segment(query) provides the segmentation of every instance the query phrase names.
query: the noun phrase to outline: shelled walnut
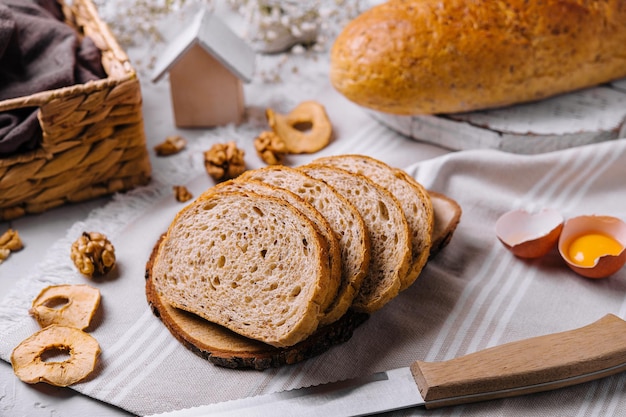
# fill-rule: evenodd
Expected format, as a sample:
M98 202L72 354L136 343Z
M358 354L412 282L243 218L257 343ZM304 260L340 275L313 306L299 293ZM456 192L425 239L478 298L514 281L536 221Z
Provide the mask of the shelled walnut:
M19 235L17 231L13 229L9 229L0 236L0 263L1 263L8 258L11 252L19 251L23 248L23 244Z
M178 202L184 202L188 201L193 198L193 196L185 186L174 185L173 188L174 193L175 197Z
M154 149L158 156L167 156L175 154L181 151L186 147L187 142L182 136L176 135L166 137L165 141L155 146Z
M287 153L287 149L283 140L273 131L265 131L260 133L254 141L255 148L260 158L269 165L277 165L282 164L284 157Z
M82 274L88 277L106 275L115 265L116 260L114 247L104 234L96 232L85 232L72 244L71 251L71 258L78 269Z
M8 258L11 252L9 249L6 249L0 248L0 263L1 263Z
M4 234L0 236L0 248L4 248L13 251L17 251L23 249L23 244L17 231L13 229L8 229Z
M244 150L237 148L235 142L231 141L227 143L219 143L212 146L209 150L204 152L204 163L207 173L217 181L223 181L235 178L245 171Z

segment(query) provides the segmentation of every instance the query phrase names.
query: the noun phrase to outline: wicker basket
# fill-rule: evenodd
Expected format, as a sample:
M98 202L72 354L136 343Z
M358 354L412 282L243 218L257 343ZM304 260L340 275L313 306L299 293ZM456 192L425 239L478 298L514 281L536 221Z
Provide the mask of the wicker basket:
M39 121L43 134L41 146L35 150L5 158L0 158L0 220L8 220L32 213L38 213L69 202L78 202L146 184L150 178L151 168L146 144L141 106L142 102L139 80L127 57L106 25L100 18L91 0L73 0L72 7L62 4L67 23L91 38L102 53L102 63L108 77L104 79L0 102L0 112L17 108L37 107Z

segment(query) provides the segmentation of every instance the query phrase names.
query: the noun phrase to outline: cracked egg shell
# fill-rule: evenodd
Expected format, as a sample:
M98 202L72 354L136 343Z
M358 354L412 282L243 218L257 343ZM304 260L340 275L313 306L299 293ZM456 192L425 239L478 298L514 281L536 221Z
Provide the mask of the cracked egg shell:
M530 213L525 210L521 209L507 212L498 219L495 226L497 236L501 243L517 257L526 259L537 258L545 255L556 246L562 229L564 220L561 214L555 210L551 209L544 209L536 213Z
M586 215L572 218L565 223L559 241L559 252L569 267L578 274L588 278L605 278L619 271L626 263L626 223L620 219L609 216Z

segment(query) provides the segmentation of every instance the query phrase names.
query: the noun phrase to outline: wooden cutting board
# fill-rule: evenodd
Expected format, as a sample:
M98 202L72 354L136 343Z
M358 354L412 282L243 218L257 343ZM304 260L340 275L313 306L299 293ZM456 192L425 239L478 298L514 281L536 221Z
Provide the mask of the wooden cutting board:
M402 134L415 139L455 150L479 149L488 148L523 154L536 154L626 137L626 78L606 85L587 89L531 103L490 110L451 115L401 116L371 111L372 116L383 124Z
M251 368L259 370L296 363L323 353L335 345L345 342L350 339L355 329L369 318L368 314L349 311L339 320L316 331L312 336L293 346L285 348L277 348L255 340L249 339L191 313L173 307L163 300L153 286L151 275L152 263L160 243L160 239L155 246L146 267L146 298L153 312L163 323L177 340L196 354L216 365L232 368ZM444 248L450 240L460 220L461 208L456 201L437 193L430 193L435 215L431 258Z

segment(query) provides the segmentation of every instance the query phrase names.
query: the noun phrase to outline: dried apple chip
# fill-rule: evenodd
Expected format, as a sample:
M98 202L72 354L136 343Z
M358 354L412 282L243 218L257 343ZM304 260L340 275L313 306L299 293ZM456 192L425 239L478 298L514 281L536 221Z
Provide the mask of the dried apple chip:
M305 101L298 104L289 114L281 114L276 112L270 108L266 109L266 115L269 125L277 136L281 139L287 152L292 154L313 153L322 149L330 143L333 133L333 128L323 105L315 101Z
M43 289L33 302L29 312L38 322L43 328L53 324L73 327L83 330L88 327L100 303L100 291L96 288L82 284L75 285L62 285L50 286Z
M42 382L57 386L65 387L79 382L93 372L100 350L99 345L95 338L81 330L65 326L51 325L35 333L20 343L13 351L11 355L11 362L14 372L19 379L26 383L32 384ZM57 360L52 356L55 354L66 354L68 358L61 360Z

